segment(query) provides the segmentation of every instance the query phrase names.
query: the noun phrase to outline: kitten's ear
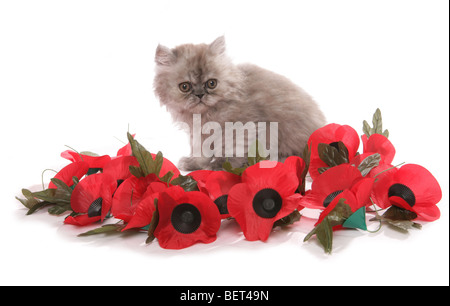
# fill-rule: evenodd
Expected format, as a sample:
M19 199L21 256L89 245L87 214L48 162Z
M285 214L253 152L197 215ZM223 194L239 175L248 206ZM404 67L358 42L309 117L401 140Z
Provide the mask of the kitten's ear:
M220 36L209 45L209 50L214 54L219 55L224 53L226 48L225 39L225 37L224 36Z
M159 44L156 50L155 57L155 62L159 65L168 66L176 62L176 55L170 48L163 46Z

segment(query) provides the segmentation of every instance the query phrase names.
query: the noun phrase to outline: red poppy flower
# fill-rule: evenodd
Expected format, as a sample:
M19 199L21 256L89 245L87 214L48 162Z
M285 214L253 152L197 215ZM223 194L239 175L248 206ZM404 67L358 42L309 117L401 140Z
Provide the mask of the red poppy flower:
M318 168L329 166L320 159L318 151L318 145L321 143L325 143L336 147L339 141L343 142L347 149L349 154L349 159L353 158L357 152L360 142L358 134L353 128L347 125L341 125L332 123L318 129L312 133L308 141L308 145L311 150L310 166L309 171L310 175L313 180L319 176Z
M132 151L130 143L128 142L126 145L119 149L116 155L117 157L122 156L130 156L132 155ZM132 134L133 139L134 138L136 134Z
M305 161L301 158L297 156L290 156L284 161L284 165L288 167L289 169L295 173L299 181L299 186L302 185L302 181L303 179L302 175L306 165Z
M433 175L426 169L420 165L412 164L407 164L399 168L394 168L382 173L383 169L381 166L378 170L370 175L374 176L381 172L376 178L376 182L373 189L372 196L376 204L384 209L390 207L391 205L399 207L417 214L419 220L428 221L434 221L440 218L440 211L436 204L442 199L442 192L439 184ZM384 168L389 169L388 164Z
M253 241L258 240L266 241L273 227L274 222L285 217L298 208L298 200L299 194L294 194L299 185L297 175L281 162L263 161L259 163L249 167L242 173L242 182L233 186L229 192L228 201L228 210L232 217L234 217L240 226L247 240Z
M161 190L167 187L167 184L161 182L154 174L147 175L149 176L138 178L132 175L122 183L117 189L113 198L111 212L114 217L121 219L128 223L133 216L139 203L144 197L144 195L149 187L152 186L152 190Z
M78 162L71 163L60 170L54 177L55 178L60 180L70 187L74 184L73 179L73 177L77 177L79 181L88 171L89 167L88 163L83 161L80 161ZM57 189L56 185L53 184L53 182L50 182L48 188Z
M84 225L100 220L104 219L110 210L111 207L112 197L117 186L116 181L111 176L101 173L97 174L89 175L78 183L74 189L71 196L71 207L74 212L82 214L74 217L66 218L64 222L69 224Z
M205 189L206 183L206 181L210 174L211 174L215 171L211 170L197 170L189 173L188 176L190 176L197 182L197 186L201 192L207 193L209 192Z
M326 209L335 198L342 198L342 193L346 190L351 191L358 200L358 202L363 202L367 205L371 204L369 198L372 188L374 182L374 178L364 178L359 170L355 167L348 164L342 164L329 169L323 173L312 182L311 189L301 200L300 204L307 208L316 209Z
M368 139L366 135L361 136L363 144L363 153L354 157L349 163L358 167L363 160L372 155L378 153L380 157L379 165L391 164L394 158L396 152L394 147L392 143L383 135L379 134L373 134ZM375 171L376 166L370 171Z
M155 199L158 199L160 193L168 188L166 184L155 182L151 182L146 191L139 202L133 206L135 207L132 217L127 218L128 222L126 226L122 231L124 231L133 228L142 228L150 224L152 220L153 215L156 209L155 206Z
M340 197L335 197L325 209L321 213L315 225L316 226L322 222L325 217L329 215L329 213L335 209L340 199L345 199L345 204L349 205L351 210L354 214L357 210L365 206L365 202L362 201L356 197L354 193L349 190L344 190L340 195ZM343 225L333 226L333 230L341 229Z
M221 215L222 219L232 217L229 213L227 205L229 192L233 186L241 182L241 176L225 171L213 171L208 177L205 183L204 188L209 196L214 202L217 206Z
M396 151L393 145L388 138L383 135L379 134L372 134L368 139L365 134L361 136L363 147L363 153L379 153L381 157L380 164L391 164L394 158Z
M111 160L110 162L105 165L103 169L103 173L107 174L114 178L119 185L128 178L132 175L129 169L130 166L134 166L138 167L139 164L137 160L134 156L121 156Z
M159 222L153 234L158 240L160 246L167 249L180 249L188 247L198 242L206 243L210 243L216 240L216 234L220 228L221 220L217 207L211 199L203 193L198 191L185 192L180 186L173 186L160 193L158 201Z
M61 153L61 157L62 157L69 160L73 162L84 161L88 163L90 169L97 169L101 168L102 169L105 165L106 164L111 161L111 157L109 155L97 156L93 156L82 154L80 154L74 151L70 150L67 150Z

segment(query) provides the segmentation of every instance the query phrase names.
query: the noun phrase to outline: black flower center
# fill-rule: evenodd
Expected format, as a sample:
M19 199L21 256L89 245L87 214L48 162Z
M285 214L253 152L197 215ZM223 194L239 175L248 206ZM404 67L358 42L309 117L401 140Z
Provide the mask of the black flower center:
M257 215L263 218L274 218L281 209L282 205L282 199L279 193L275 190L268 188L260 190L254 197L253 200L253 209Z
M88 217L94 217L99 216L101 215L102 203L103 199L100 197L98 198L92 202L88 209Z
M228 195L223 195L219 197L214 201L214 202L218 208L221 215L225 214L229 214L227 207L227 203Z
M323 202L323 206L326 207L336 198L336 196L343 192L343 190L340 190L336 191L328 195Z
M171 222L174 228L179 232L185 234L189 234L195 232L199 227L201 223L201 216L200 212L193 204L184 203L176 206L173 210L171 216Z
M333 142L329 144L331 146L335 148L339 151L339 142Z
M389 188L388 195L389 197L394 196L400 197L404 200L412 207L414 206L416 201L415 196L411 189L408 187L402 184L396 183L398 184L394 184Z

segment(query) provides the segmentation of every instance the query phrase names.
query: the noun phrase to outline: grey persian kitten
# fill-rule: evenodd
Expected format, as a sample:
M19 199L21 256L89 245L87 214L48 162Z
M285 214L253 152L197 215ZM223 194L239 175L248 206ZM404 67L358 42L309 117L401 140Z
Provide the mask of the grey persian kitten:
M156 95L171 114L175 122L184 122L188 128L191 142L191 156L183 157L178 165L181 170L188 171L199 169L221 169L223 164L227 159L237 168L247 161L246 156L224 157L225 147L212 148L221 153L214 156L195 156L193 146L194 114L201 114L202 123L213 122L225 131L225 122L241 122L245 124L249 122L278 123L278 129L275 138L266 137L266 146L275 145L278 150L276 158L281 161L292 155L301 155L311 133L325 124L325 118L318 106L308 94L285 77L251 64L234 65L225 53L225 40L223 35L210 44L183 44L172 49L158 45L155 56L156 70L154 85ZM253 140L247 134L245 138L246 144L244 151L246 155ZM225 139L216 139L219 146L225 146ZM201 134L201 141L205 141L207 134ZM268 133L268 129L260 133ZM216 137L224 137L223 133Z

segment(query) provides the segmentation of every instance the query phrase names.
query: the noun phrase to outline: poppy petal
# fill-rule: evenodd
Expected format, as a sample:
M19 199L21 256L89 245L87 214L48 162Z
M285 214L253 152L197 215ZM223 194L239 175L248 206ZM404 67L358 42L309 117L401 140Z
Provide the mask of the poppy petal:
M384 135L378 134L374 134L369 137L367 141L363 141L363 149L364 153L369 152L379 153L382 159L381 159L380 163L391 164L394 158L396 152L394 147L392 143Z
M65 218L64 223L73 225L82 226L88 225L98 221L102 218L100 217L102 216L90 217L86 214L82 214L84 215L73 216L69 216Z
M66 166L57 173L57 174L53 177L62 181L70 187L74 184L73 179L73 177L77 177L79 181L88 171L89 169L88 163L87 163L83 161L79 161L77 162L73 162ZM50 182L48 188L56 189L58 187L52 183L54 182Z

